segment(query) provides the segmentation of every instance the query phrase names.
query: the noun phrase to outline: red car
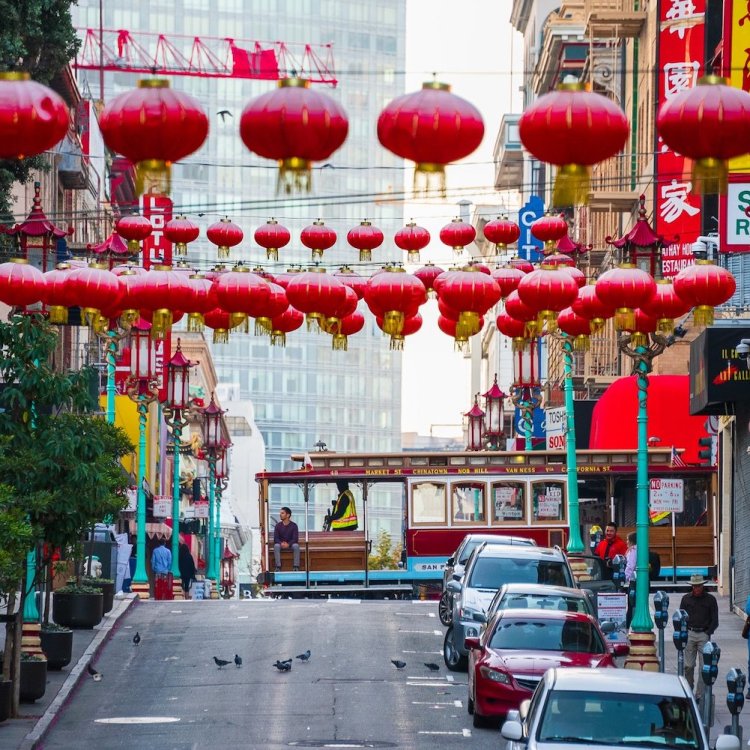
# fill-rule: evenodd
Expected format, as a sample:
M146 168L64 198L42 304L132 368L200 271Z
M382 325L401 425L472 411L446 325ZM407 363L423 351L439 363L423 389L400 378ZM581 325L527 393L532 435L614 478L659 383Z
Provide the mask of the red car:
M474 726L482 726L488 719L504 717L510 709L518 709L521 702L530 697L545 672L552 667L616 667L614 657L628 654L628 647L625 643L613 644L607 642L596 620L588 614L558 610L535 610L507 609L498 612L480 637L467 637L464 642L469 652L468 687L468 712L473 715Z

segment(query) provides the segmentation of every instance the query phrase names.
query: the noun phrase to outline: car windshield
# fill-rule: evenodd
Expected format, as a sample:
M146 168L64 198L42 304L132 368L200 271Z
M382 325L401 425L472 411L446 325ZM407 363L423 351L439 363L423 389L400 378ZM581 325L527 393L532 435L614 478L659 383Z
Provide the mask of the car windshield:
M468 541L464 547L459 554L458 563L462 565L465 565L472 552L482 543L478 540L474 540L472 541Z
M573 585L567 568L563 562L532 559L517 559L509 557L480 556L476 559L471 571L467 585L474 588L492 589L496 590L506 583L535 583L551 585L568 586Z
M497 603L497 610L514 609L530 609L555 610L594 614L590 601L587 597L558 594L526 594L506 593Z
M579 744L595 744L655 748L699 748L703 745L691 702L685 697L581 691L553 691L549 695L537 734L537 741Z
M555 620L523 618L510 618L504 617L498 621L490 640L489 646L494 649L513 650L525 650L558 651L602 654L608 652L599 633L591 622L575 620Z

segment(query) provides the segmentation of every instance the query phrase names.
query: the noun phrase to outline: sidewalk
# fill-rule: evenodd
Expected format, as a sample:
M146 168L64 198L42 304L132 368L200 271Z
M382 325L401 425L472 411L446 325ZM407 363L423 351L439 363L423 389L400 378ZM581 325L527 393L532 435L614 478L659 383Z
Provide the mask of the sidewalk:
M115 598L113 609L105 616L99 625L90 630L74 629L72 657L71 662L64 670L48 672L46 693L42 698L34 703L21 703L19 709L20 717L0 723L0 746L5 750L32 750L37 744L56 717L80 679L88 677L86 666L95 659L119 620L136 601L136 594L124 594Z

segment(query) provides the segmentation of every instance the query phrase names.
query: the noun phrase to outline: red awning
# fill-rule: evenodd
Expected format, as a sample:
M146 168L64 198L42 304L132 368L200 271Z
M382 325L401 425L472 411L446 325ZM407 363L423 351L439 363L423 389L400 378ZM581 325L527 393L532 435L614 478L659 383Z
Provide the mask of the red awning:
M691 416L689 412L689 375L653 375L649 377L648 398L648 435L651 447L685 449L679 455L687 464L699 464L698 451L706 446L700 446L699 439L707 436L704 416ZM591 427L590 448L599 450L632 449L637 448L637 426L638 394L635 376L619 378L605 392L594 408Z

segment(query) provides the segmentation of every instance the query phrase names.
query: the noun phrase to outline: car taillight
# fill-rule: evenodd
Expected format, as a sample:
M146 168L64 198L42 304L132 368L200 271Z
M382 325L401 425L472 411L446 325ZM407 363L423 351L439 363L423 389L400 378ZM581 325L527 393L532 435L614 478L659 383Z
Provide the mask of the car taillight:
M480 666L480 672L483 677L491 681L509 685L511 684L511 676L505 672L493 669L487 666Z

